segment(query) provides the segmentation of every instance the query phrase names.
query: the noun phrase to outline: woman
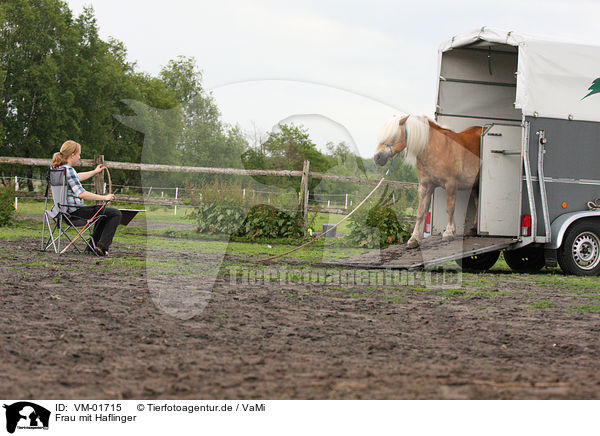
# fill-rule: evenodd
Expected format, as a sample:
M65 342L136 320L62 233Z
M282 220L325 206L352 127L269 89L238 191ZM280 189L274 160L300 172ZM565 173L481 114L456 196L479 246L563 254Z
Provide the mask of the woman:
M111 201L115 199L114 194L99 195L86 191L81 184L81 181L88 179L104 170L105 165L98 165L93 171L78 173L72 168L80 161L81 147L76 141L68 140L61 146L60 151L53 155L52 168L66 167L67 189L67 204L69 213L73 216L88 219L92 217L101 206L83 206L83 200L98 201ZM106 256L117 227L121 220L121 212L117 209L104 207L100 213L107 216L96 223L92 237L94 241L97 254L101 256Z

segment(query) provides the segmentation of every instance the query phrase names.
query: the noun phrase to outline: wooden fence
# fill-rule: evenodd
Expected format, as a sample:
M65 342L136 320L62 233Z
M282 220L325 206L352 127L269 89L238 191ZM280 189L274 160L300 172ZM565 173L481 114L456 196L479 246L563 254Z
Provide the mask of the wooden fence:
M309 161L305 161L303 171L283 170L254 170L231 168L218 168L181 166L104 161L104 155L98 155L93 159L81 159L80 166L86 167L94 167L99 164L104 164L110 169L115 169L139 171L190 173L259 176L301 177L300 203L306 220L308 210L316 210L308 207L308 179L310 178L366 185L376 185L379 180L345 176L340 176L309 171L310 165ZM171 206L184 205L182 199L164 199L123 195L119 195L119 201L132 202L142 201L147 204ZM12 157L0 157L0 164L12 164L47 167L51 165L51 159L47 159ZM393 188L413 190L417 189L417 183L391 181L387 180L383 183ZM104 184L104 172L94 176L94 188L97 193L102 193ZM15 192L15 197L28 198L42 198L39 193L20 191ZM318 211L333 213L346 213L345 209L317 208Z

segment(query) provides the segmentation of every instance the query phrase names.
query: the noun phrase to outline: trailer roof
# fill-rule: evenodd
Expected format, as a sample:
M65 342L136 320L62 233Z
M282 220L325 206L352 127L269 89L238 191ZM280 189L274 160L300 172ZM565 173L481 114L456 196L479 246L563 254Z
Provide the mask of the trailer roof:
M517 85L515 107L521 110L525 116L536 116L553 118L583 120L600 122L600 46L587 45L543 39L517 33L485 27L454 37L440 46L441 63L443 60L443 53L455 49L485 48L491 50L514 51L518 54Z

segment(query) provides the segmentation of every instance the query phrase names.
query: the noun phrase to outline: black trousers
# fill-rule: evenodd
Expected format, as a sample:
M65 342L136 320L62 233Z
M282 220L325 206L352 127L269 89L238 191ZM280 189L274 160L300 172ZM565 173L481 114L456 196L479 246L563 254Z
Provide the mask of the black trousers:
M92 236L96 245L107 252L111 244L118 225L121 220L121 211L117 209L106 207L104 207L99 214L107 216L96 223ZM84 206L71 213L71 215L86 219L91 218L97 212L101 205L97 205L93 206Z

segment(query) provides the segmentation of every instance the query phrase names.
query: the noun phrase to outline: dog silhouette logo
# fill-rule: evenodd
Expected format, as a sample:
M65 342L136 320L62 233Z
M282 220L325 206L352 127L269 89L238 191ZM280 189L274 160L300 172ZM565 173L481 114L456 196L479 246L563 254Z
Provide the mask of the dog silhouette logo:
M22 429L48 429L51 412L43 407L31 402L18 402L11 405L2 405L6 410L6 428L9 433L14 433L17 428Z

